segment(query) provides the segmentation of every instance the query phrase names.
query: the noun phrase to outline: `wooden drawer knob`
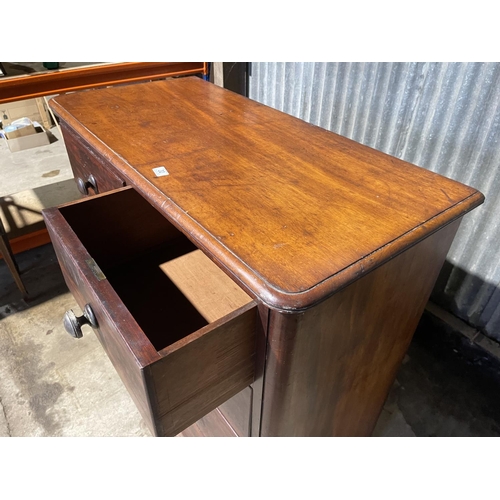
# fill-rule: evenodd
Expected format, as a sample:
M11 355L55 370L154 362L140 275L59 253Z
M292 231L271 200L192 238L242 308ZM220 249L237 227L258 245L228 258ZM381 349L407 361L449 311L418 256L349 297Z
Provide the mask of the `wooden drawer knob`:
M88 324L93 328L97 328L98 326L95 316L90 304L86 304L84 308L82 316L77 317L73 311L74 310L68 310L64 315L63 320L63 324L65 329L72 337L77 338L81 338L83 335L81 328L83 325Z
M89 193L88 189L90 188L95 192L93 193L98 194L98 189L97 182L94 176L90 174L87 181L85 181L81 178L80 177L76 179L77 186L80 193L84 195L88 195Z

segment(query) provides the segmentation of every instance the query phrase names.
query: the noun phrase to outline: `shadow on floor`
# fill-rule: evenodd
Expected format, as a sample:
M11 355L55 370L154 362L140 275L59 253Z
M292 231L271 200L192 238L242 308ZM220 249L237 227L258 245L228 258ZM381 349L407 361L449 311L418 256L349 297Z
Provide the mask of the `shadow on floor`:
M17 288L13 279L4 261L0 259L0 319L15 313L38 305L60 295L68 292L55 254L52 245L47 245L15 255L24 284L29 292L29 299L23 299L22 294Z
M73 179L68 179L61 181L52 183L8 196L0 197L0 216L9 234L10 239L45 228L45 225L43 221L42 210L75 200L80 199L80 194L77 189ZM59 174L59 170L54 170L55 175ZM44 175L50 177L52 172Z
M416 436L500 436L500 362L467 338L459 334L443 321L426 311L421 320L397 378L389 399L395 400L400 411Z
M5 70L5 74L8 76L20 75L25 74L30 74L36 72L36 69L30 66L17 63L5 62L4 61L3 66Z

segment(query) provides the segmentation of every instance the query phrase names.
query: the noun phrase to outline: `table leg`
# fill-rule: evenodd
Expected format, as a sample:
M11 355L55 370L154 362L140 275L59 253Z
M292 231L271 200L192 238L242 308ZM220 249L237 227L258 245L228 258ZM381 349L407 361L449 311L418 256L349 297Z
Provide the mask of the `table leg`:
M24 296L29 295L20 277L19 270L10 246L2 221L0 219L0 251L10 271L13 276L17 286Z

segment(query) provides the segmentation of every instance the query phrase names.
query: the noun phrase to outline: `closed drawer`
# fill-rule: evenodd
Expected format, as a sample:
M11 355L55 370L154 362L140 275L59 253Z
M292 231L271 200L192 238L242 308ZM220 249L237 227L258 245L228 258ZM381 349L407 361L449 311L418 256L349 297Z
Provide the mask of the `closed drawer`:
M95 332L153 434L172 437L182 431L252 383L254 376L257 307L254 301L181 233L131 188L125 188L44 211L45 220L68 286L82 309L89 303L97 321Z
M61 126L68 155L77 186L82 195L92 195L107 192L125 186L125 182L116 174L111 166L85 143L82 138L77 138L70 128L62 124Z

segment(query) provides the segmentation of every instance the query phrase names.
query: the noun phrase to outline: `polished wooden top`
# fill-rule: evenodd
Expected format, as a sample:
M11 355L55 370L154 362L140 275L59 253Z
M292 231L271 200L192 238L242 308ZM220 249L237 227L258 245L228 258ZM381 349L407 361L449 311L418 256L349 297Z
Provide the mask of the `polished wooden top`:
M476 190L342 137L194 77L69 94L57 97L50 102L56 114L110 161L121 175L246 289L272 307L287 310L309 307L483 202L483 195ZM157 178L152 169L163 165L170 175Z

